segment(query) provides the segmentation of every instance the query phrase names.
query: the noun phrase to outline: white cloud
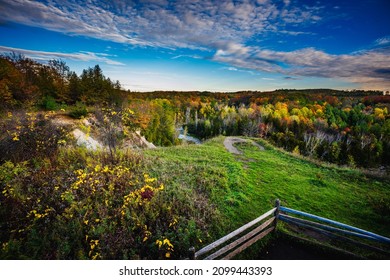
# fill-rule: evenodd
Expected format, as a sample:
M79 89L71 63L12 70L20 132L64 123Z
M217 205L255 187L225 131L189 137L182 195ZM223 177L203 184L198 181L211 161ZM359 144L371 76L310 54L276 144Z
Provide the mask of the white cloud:
M213 60L220 62L227 63L233 66L273 73L278 73L290 76L306 77L339 78L373 88L390 88L390 50L384 49L365 51L353 54L335 55L329 54L313 48L307 48L289 52L275 51L252 47L245 55L238 55L238 51L231 53L219 50L213 55Z
M107 54L88 52L67 53L55 52L50 52L31 50L16 48L9 47L5 46L0 46L0 53L9 53L13 52L22 54L28 57L38 60L48 60L56 58L60 58L73 60L80 61L88 61L101 62L105 63L109 65L114 65L118 66L120 65L124 65L123 63L107 58Z
M388 36L380 38L375 41L375 44L381 46L390 44L390 36Z
M230 66L228 67L223 67L220 69L225 70L237 72L246 73L251 75L253 76L258 75L260 74L253 71L245 69L239 69L235 67Z
M285 8L279 8L271 1L244 0L239 2L228 0L201 0L197 1L185 0L170 2L164 0L134 1L115 0L111 1L103 1L91 0L87 3L73 0L30 1L26 0L2 0L3 4L0 13L0 17L5 20L43 28L68 34L87 36L122 43L140 46L152 46L172 48L203 48L210 49L215 42L233 42L243 43L256 35L283 30L291 23L298 24L316 21L318 16L318 9L305 6L298 7L286 2Z
M198 55L178 55L171 58L172 59L187 58L199 59L203 59L204 58Z
M306 35L314 35L314 33L312 32L295 31L284 30L280 30L279 33L283 34L292 35L290 36Z
M239 70L235 67L223 67L223 69L231 71L237 71Z

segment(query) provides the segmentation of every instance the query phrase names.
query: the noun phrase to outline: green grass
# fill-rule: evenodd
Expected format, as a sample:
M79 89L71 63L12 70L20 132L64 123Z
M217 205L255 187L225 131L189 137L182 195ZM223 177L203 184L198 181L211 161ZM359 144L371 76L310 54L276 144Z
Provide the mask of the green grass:
M181 201L197 199L199 205L194 210L202 213L193 213L192 216L215 215L212 219L215 223L216 219L221 224L204 225L211 229L209 242L213 240L217 234L222 235L228 230L233 229L242 223L242 218L249 218L253 217L241 217L237 218L233 213L237 208L241 204L248 199L243 196L241 189L244 185L242 179L242 164L236 160L232 155L226 152L221 142L221 138L217 138L209 141L203 145L193 145L162 148L151 150L146 150L144 154L148 163L147 169L149 173L163 182L168 191L172 191L172 197ZM211 213L202 211L210 211L210 209L216 210ZM210 206L204 207L205 203Z
M164 181L165 185L175 189L185 189L201 193L206 190L211 193L210 201L216 208L221 217L220 231L213 234L223 234L253 219L273 207L276 197L281 200L282 205L332 219L381 234L390 236L390 183L384 179L371 178L356 170L314 163L294 156L274 148L263 141L257 139L258 142L266 147L265 151L261 151L253 145L244 143L236 145L245 153L237 156L229 153L223 146L224 137L217 137L206 142L202 145L194 145L156 149L145 151L145 155L150 164L153 175ZM214 236L209 239L215 239L220 236Z

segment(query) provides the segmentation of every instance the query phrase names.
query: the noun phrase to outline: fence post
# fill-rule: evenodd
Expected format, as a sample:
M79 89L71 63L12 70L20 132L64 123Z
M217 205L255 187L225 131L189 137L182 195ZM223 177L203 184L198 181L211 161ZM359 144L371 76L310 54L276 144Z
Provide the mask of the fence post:
M279 218L280 204L280 200L278 199L275 200L275 205L276 209L274 214L275 218L274 224L275 228L274 231L276 231L277 227L277 223Z
M191 260L195 260L195 247L191 247L189 250L189 259Z

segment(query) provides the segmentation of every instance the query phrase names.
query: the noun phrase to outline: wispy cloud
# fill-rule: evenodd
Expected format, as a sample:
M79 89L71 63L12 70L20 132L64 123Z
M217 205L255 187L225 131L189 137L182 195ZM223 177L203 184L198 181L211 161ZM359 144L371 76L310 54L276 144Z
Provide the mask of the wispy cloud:
M273 78L266 78L265 77L261 78L262 80L271 81L275 81L275 79Z
M223 67L220 69L225 70L237 72L247 73L251 75L259 75L259 73L257 73L254 71L249 70L245 69L238 68L230 66L228 67Z
M100 53L86 52L71 53L51 52L40 51L24 49L8 47L6 46L0 46L0 53L9 53L13 52L22 54L28 57L38 60L48 60L56 58L68 59L82 61L86 61L101 62L105 63L109 65L124 65L123 63L109 59L107 54Z
M384 48L362 51L352 54L334 55L312 48L307 48L289 52L267 50L256 47L252 47L242 46L242 51L235 49L231 52L228 48L217 50L212 60L229 64L235 67L239 67L266 72L283 74L288 76L333 78L342 79L373 88L390 88L390 48Z
M375 41L375 44L379 46L390 45L390 36L388 36L380 38Z
M297 7L285 0L285 5L281 6L271 1L264 1L244 0L239 2L228 0L206 0L194 1L190 0L172 1L155 0L143 1L125 1L121 0L105 1L90 0L87 4L83 1L68 0L32 1L24 0L2 0L3 4L0 13L0 17L6 20L44 28L69 34L87 36L116 42L142 46L161 46L169 48L205 48L210 49L215 42L224 42L233 41L242 43L255 35L279 32L285 32L287 26L319 21L318 8L305 6ZM290 32L293 36L299 33Z
M172 59L186 58L199 59L203 59L203 57L198 55L185 55L181 54L183 55L178 55L171 58Z

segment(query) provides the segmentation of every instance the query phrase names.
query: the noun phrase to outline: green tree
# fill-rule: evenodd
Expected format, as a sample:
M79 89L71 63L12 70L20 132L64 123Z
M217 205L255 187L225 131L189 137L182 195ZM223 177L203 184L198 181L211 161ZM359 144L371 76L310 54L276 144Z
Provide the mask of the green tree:
M70 69L69 68L64 61L60 60L51 60L49 61L49 65L53 70L53 76L54 84L56 88L56 99L59 101L68 102L69 100L68 92L67 88L68 82L68 78L70 73Z
M81 101L82 92L81 83L80 79L79 78L76 73L72 71L72 72L69 73L68 78L68 82L69 80L67 91L68 89L68 94L71 103L76 103L77 101Z

